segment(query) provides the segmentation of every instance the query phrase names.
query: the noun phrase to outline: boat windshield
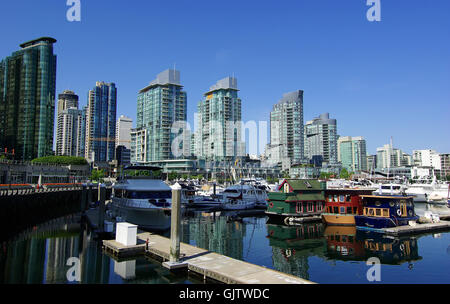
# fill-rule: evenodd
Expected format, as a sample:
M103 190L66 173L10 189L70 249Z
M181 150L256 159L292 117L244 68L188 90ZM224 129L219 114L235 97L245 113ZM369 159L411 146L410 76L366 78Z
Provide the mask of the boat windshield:
M241 193L237 190L233 189L227 189L223 192L228 193Z
M124 196L127 198L132 199L170 199L172 194L171 195L171 191L126 191Z

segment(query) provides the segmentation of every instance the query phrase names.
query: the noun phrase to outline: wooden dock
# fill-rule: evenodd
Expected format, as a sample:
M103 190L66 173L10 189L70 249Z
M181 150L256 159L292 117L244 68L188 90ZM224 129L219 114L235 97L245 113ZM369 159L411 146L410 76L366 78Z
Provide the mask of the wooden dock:
M402 236L409 235L418 234L437 231L442 230L450 230L450 221L442 221L438 223L430 223L420 224L418 223L414 226L409 226L409 225L390 228L386 228L378 229L362 227L358 226L357 229L380 233L392 236Z
M204 277L204 279L209 278L227 284L313 284L313 282L294 276L225 256L184 243L180 243L180 262L185 263L185 267L188 271L192 271ZM126 247L114 241L102 241L105 251L113 252L115 256L121 257L146 254L163 262L169 260L171 242L169 238L150 233L141 233L137 235L138 241L136 246ZM148 240L148 249L146 249L146 243Z

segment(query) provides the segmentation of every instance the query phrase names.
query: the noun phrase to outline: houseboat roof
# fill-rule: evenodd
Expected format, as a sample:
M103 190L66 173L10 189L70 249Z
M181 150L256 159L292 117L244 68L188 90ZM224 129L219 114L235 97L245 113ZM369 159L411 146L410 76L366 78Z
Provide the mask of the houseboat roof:
M352 191L357 192L368 191L372 191L372 192L377 190L379 188L327 188L326 191L340 191L345 192L349 191L350 192Z
M415 197L411 196L391 196L375 195L361 195L362 198L381 198L398 199L412 199Z

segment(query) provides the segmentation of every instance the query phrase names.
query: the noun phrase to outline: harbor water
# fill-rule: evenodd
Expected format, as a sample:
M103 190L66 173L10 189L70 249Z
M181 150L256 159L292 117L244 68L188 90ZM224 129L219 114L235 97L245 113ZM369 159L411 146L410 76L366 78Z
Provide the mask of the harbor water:
M349 227L328 227L321 223L313 223L305 225L287 226L269 221L265 215L249 216L231 212L218 212L198 211L183 217L181 241L231 257L297 276L318 283L393 284L412 283L450 283L450 231L396 238L365 233ZM134 259L118 261L102 252L101 241L87 226L80 215L76 214L32 227L11 239L0 244L0 283L65 284L183 284L211 283L191 274L183 273L174 274L162 267L160 263L145 257ZM371 265L365 264L369 258L377 258L381 264L379 281L369 281L367 275ZM416 211L419 215L431 208L434 213L450 214L450 210L446 206L434 207L424 204L416 204ZM168 237L169 231L161 233Z

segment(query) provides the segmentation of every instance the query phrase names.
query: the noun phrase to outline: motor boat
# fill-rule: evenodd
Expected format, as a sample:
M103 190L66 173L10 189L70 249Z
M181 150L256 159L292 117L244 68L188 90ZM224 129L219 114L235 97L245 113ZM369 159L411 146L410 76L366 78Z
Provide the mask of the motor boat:
M267 204L267 195L266 191L258 188L250 184L238 184L226 188L222 194L222 208L226 210L237 210L252 209L258 207L262 208L266 208Z
M166 230L170 228L171 216L172 188L162 181L155 172L160 171L160 167L136 166L124 167L124 173L112 187L113 191L111 204L108 205L111 211L112 216L126 222L134 224L143 229L154 230Z

